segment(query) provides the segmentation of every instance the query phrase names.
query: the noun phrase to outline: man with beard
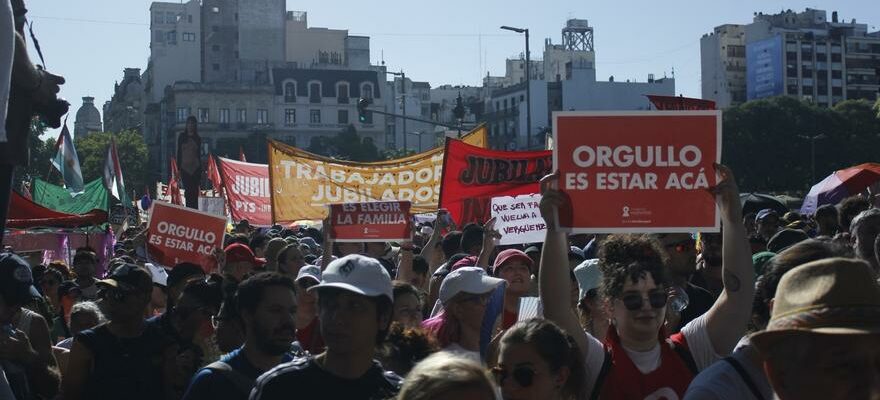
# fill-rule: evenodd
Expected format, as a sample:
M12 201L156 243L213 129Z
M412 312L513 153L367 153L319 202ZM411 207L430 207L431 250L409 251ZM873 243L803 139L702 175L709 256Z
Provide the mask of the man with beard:
M709 310L714 303L715 299L709 291L690 282L691 278L697 271L696 254L696 240L688 233L662 233L655 236L665 249L669 258L667 270L675 291L684 290L684 296L687 300L685 308L679 311L673 309L667 318L667 327L671 333L676 333L684 326ZM675 295L682 296L681 292Z
M194 377L183 400L198 400L247 399L257 377L279 364L293 360L293 356L290 351L295 338L295 325L297 308L294 282L288 277L275 273L260 273L245 280L237 287L236 302L240 316L246 330L246 337L244 345L204 368Z

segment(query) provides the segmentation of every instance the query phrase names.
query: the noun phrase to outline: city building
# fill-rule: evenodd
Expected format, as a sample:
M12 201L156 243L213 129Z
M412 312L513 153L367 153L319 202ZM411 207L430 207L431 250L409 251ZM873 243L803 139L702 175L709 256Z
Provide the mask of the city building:
M808 9L802 12L786 10L776 14L755 13L752 23L745 25L723 25L701 39L703 88L703 98L714 101L722 108L739 104L745 101L781 95L798 97L822 107L829 107L848 99L876 100L880 89L880 32L868 32L868 25L852 19L845 23L835 10L828 21L826 10Z
M117 133L126 130L138 130L142 132L143 115L146 95L142 76L139 68L125 68L122 81L115 84L113 94L110 100L103 105L104 127L107 132Z
M102 128L101 115L94 104L94 97L87 96L82 98L83 102L76 114L76 118L74 124L74 140L86 137L90 132L103 132Z

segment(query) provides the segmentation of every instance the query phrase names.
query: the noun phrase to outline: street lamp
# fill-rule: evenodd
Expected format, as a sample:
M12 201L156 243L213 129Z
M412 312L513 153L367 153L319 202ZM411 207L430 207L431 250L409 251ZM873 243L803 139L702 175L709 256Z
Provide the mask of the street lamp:
M809 140L811 144L811 178L810 185L816 184L815 171L815 147L816 141L827 138L827 136L823 134L816 134L812 136L798 135L798 138Z
M529 39L529 30L526 28L518 28L507 26L501 26L500 29L525 34L525 57L526 67L525 65L526 73L526 103L527 125L526 129L527 149L531 149L531 118L530 83L531 77L530 71L531 67L530 62Z

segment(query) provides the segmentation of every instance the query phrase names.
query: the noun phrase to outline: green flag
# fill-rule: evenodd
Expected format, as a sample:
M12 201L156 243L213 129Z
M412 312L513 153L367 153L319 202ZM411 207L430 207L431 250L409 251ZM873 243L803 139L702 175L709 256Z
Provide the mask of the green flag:
M71 196L69 191L63 187L51 184L38 178L35 179L32 191L34 202L48 208L56 211L74 214L84 214L94 209L109 210L109 195L101 179L97 179L88 183L84 186L83 193L75 197Z

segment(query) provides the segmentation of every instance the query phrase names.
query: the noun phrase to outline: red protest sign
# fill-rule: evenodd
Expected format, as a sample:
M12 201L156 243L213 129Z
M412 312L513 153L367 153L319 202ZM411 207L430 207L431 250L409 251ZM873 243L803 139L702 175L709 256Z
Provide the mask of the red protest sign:
M493 197L515 196L539 192L539 180L552 172L552 151L497 151L469 145L459 140L447 139L445 152L439 204L441 208L447 209L454 220L461 226L471 222L482 223L492 218L490 205Z
M260 226L272 226L271 193L268 165L243 162L225 158L218 157L218 162L227 201L227 205L231 218L235 221L248 220L251 225Z
M172 267L181 262L190 262L204 266L213 265L212 251L216 248L222 248L224 234L226 222L224 218L163 202L155 201L151 207L146 248L149 259L153 262L166 267Z
M719 231L720 221L712 195L706 190L716 182L713 163L721 161L721 111L650 111L646 112L554 112L554 167L559 173L558 187L568 195L573 206L571 212L560 212L560 224L564 229L582 233Z
M388 202L374 202L335 204L330 205L331 238L339 242L367 242L402 241L411 240L412 234L412 220L410 216L411 201L390 201Z

